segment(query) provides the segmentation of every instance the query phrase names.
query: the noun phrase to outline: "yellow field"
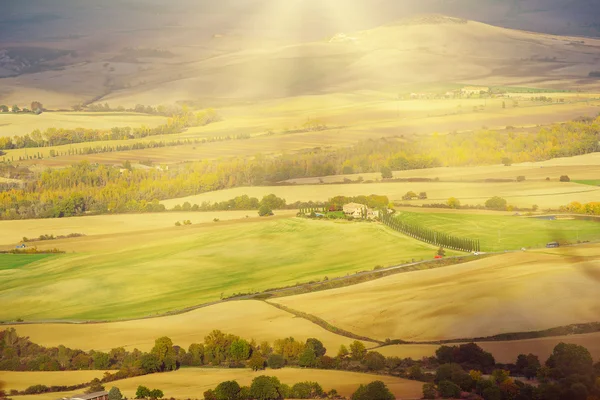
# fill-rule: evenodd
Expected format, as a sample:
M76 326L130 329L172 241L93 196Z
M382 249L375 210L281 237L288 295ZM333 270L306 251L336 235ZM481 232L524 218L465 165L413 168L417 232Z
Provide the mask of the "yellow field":
M22 372L4 371L0 372L0 379L6 383L5 390L24 390L30 386L39 384L49 386L66 386L84 383L88 382L95 378L102 378L105 371L97 370L90 371L66 371Z
M597 322L600 311L600 246L594 245L560 250L507 254L444 268L397 275L343 288L271 300L294 309L314 314L336 326L358 334L377 339L430 340L489 336L501 333L539 330L576 323Z
M235 380L242 386L250 385L254 378L261 375L276 376L283 383L290 385L305 381L316 381L327 391L335 389L343 396L350 397L360 384L366 384L376 380L382 380L397 398L417 398L421 396L422 383L394 377L341 371L301 369L286 368L277 370L268 369L264 371L253 372L248 369L215 369L185 368L174 372L155 374L126 379L107 384L107 388L117 386L127 398L134 398L137 387L141 385L162 390L166 398L174 397L178 399L193 398L202 398L204 391L215 388L219 383L229 380ZM52 393L32 396L11 396L16 400L52 400L62 397L66 393Z
M191 343L201 343L211 331L217 329L240 336L249 340L253 338L259 343L265 340L272 342L277 339L291 336L298 340L305 340L311 337L317 338L323 342L330 355L334 356L342 343L347 345L353 340L332 333L304 319L295 316L263 302L246 300L242 302L229 302L202 308L182 314L149 319L96 324L25 324L13 326L19 335L29 336L32 341L45 346L52 347L62 344L72 348L107 351L116 347L124 347L130 350L137 348L144 351L150 351L156 338L163 336L170 336L174 343L187 349Z
M352 196L373 194L386 195L393 201L404 202L401 197L409 191L426 192L428 196L428 200L413 200L410 204L445 203L451 196L459 199L463 205L483 205L487 199L493 196L500 196L506 199L510 205L521 207L530 207L537 204L541 209L556 208L574 201L578 201L582 203L597 201L600 196L600 188L572 183L557 182L556 177L554 181L495 183L453 182L437 182L350 184L283 186L237 188L200 194L183 198L166 200L162 202L168 209L187 201L193 204L200 204L204 201L215 202L227 200L244 194L260 198L267 194L273 193L280 197L285 198L289 204L296 201L325 201L335 196L340 195Z
M260 219L255 209L246 211L198 212L174 212L162 213L105 215L78 217L28 220L8 220L0 221L0 246L20 242L23 237L34 238L44 234L65 235L72 233L81 233L88 236L113 234L173 228L176 221L191 220L192 224L214 223L214 218L218 218L221 222L233 220L256 220ZM54 247L55 241L36 242L30 242L30 246L47 246ZM292 216L296 214L295 210L276 211L277 216Z
M39 115L24 114L0 113L0 137L5 136L22 136L30 133L36 129L43 131L49 128L66 129L74 129L83 127L87 129L109 129L115 127L124 127L128 126L134 128L144 125L150 127L154 127L166 123L167 119L166 117L132 113L96 113L74 112L45 112ZM32 152L38 149L28 149ZM10 156L14 153L8 152Z
M539 162L515 164L509 167L501 165L462 167L445 167L415 170L393 171L394 178L426 178L433 179L438 178L442 181L464 181L483 180L491 178L514 179L518 176L525 176L527 181L545 181L548 176L552 182L558 181L561 175L567 175L573 180L597 179L600 175L600 153L592 153L590 154L565 158L560 158ZM361 177L365 180L381 180L381 173L365 173L361 174L338 175L319 177L291 179L285 182L301 184L318 184L321 180L325 183L334 183L341 182L345 179L355 180Z
M477 130L485 126L492 129L503 129L508 125L519 127L530 127L569 120L584 115L594 116L598 113L600 102L588 99L599 96L594 94L577 95L567 93L561 94L568 102L548 104L530 101L526 95L518 108L501 108L505 98L487 99L397 100L397 93L378 91L356 91L348 94L337 93L295 97L222 107L217 111L225 119L218 123L200 127L194 127L181 134L121 141L102 141L33 149L9 150L7 155L16 159L28 155L40 153L46 158L24 161L27 165L52 166L64 166L86 159L102 163L115 164L126 160L135 161L152 160L158 163L174 163L203 159L215 159L232 156L253 156L258 153L277 154L308 148L331 146L337 147L351 145L359 141L389 136L440 133ZM86 127L138 126L143 123L152 126L152 117L135 114L101 113L45 113L39 116L0 114L0 136L4 128L9 135L12 125L20 122L22 133L30 133L34 128L44 129L52 124L62 127L77 127L84 123ZM49 158L50 149L61 152L72 149L158 140L195 139L236 136L241 134L253 136L251 140L220 142L152 149L147 149L91 155L71 155ZM326 131L284 134L285 130L301 128L307 118L319 120L333 128ZM472 112L473 107L482 106L484 111ZM268 131L275 132L275 136L263 136ZM2 118L7 118L4 127Z
M476 343L485 350L493 354L497 363L514 363L518 355L532 353L538 356L543 363L550 355L554 347L561 342L577 344L586 347L590 352L594 360L600 359L600 333L586 334L552 337L512 341L478 342ZM381 347L374 350L386 356L409 357L414 359L418 359L435 355L435 351L440 347L436 345L397 345Z

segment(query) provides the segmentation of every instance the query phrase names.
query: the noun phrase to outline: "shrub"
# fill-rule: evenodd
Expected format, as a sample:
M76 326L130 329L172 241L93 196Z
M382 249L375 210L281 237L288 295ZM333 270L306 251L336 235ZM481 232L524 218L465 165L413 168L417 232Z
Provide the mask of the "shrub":
M279 369L284 367L285 365L285 360L282 355L278 354L271 354L268 358L267 363L268 367L274 369Z
M241 389L239 385L236 381L226 381L221 383L215 388L214 393L216 400L234 400L238 398L239 393Z
M570 182L570 180L569 176L565 175L562 175L560 178L560 182Z
M434 384L432 383L427 383L423 385L423 390L422 388L423 394L423 398L426 399L435 399L437 396L437 391Z
M377 371L382 370L385 366L385 357L381 354L375 351L371 351L366 354L364 362L367 367L370 371Z
M522 182L526 180L525 176L518 176L517 178L517 182Z
M381 381L375 381L365 385L361 385L353 394L351 400L394 400L395 396L391 393L385 384Z
M489 209L500 210L506 210L507 206L507 201L501 197L495 196L486 201L485 206L485 207Z
M441 381L438 385L438 390L439 392L441 397L446 398L459 398L461 393L461 388L457 385L454 383L450 381Z
M272 209L266 204L262 204L264 205L261 205L258 211L258 215L262 217L263 216L269 216L273 215Z
M250 395L253 399L258 400L278 400L281 396L279 391L281 384L278 378L266 376L262 375L253 379L250 389Z
M392 171L389 167L385 166L381 168L381 175L383 179L389 179L393 177Z

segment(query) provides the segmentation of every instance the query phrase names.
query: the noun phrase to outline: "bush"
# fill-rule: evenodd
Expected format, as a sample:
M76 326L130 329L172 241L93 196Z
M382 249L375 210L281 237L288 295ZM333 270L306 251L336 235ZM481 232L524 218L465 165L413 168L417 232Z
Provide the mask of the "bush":
M108 395L108 400L122 400L123 398L123 396L120 390L116 387L112 387L109 392Z
M570 180L569 176L565 175L562 175L560 178L560 182L570 182Z
M266 376L262 375L253 379L250 389L250 395L252 399L259 400L278 400L281 396L279 391L281 384L278 378Z
M427 383L423 385L423 390L422 388L423 394L423 398L426 399L435 399L437 396L437 391L434 384L430 383Z
M495 196L486 201L485 206L485 207L489 209L500 210L506 210L507 206L507 201L501 197Z
M285 365L285 360L282 355L278 354L271 354L268 358L267 363L268 367L274 369L279 369L284 367Z
M324 393L322 388L319 383L315 382L299 382L294 385L291 389L290 397L298 399L311 399L321 397Z
M385 384L381 381L374 381L365 386L366 385L361 385L353 394L351 400L394 400L395 396L391 393Z
M518 176L517 178L517 182L522 182L526 180L525 176Z
M446 398L459 398L461 393L461 388L457 385L454 383L450 381L441 381L438 385L438 390L439 392L441 397Z
M381 175L383 179L389 179L393 177L392 171L389 167L385 166L381 168Z
M221 383L215 388L214 393L216 400L237 400L238 396L241 389L239 385L236 381L226 381Z
M261 205L258 211L258 215L262 217L263 216L269 216L273 215L273 211L272 210L268 205L264 204L262 205Z
M385 366L385 361L386 363L385 357L381 354L375 351L369 351L365 357L364 363L370 371L377 371L382 370Z

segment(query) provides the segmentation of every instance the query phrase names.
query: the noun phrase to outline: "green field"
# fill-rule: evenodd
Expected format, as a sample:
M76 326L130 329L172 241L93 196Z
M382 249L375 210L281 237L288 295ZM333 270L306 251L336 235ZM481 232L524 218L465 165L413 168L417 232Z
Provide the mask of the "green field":
M50 254L0 254L0 270L7 270L19 268L35 262L41 260L54 256Z
M449 233L455 236L479 239L483 251L517 250L521 248L542 247L550 241L566 241L571 242L600 240L600 222L569 219L560 220L545 220L528 217L500 215L486 215L438 213L423 213L401 212L398 217L405 221L419 224L428 228L443 232Z
M24 269L0 271L0 320L23 319L27 321L45 319L75 319L104 320L147 316L208 302L240 292L251 292L349 274L379 266L389 266L434 257L436 248L407 237L376 223L316 221L277 217L271 219L241 221L167 228L143 232L101 235L53 241L52 245L68 252L59 258L42 261Z
M574 182L580 184L595 186L600 186L600 179L595 179L597 180L576 180L572 182Z

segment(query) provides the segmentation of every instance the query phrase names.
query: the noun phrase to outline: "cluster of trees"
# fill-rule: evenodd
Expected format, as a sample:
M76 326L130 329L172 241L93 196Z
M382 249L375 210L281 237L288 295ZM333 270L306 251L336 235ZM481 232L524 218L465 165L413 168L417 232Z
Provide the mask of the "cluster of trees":
M476 251L480 251L480 244L478 239L462 238L445 233L432 230L413 223L408 223L402 220L401 217L395 217L390 213L383 209L380 218L382 222L391 228L419 240L438 246L455 250L471 252Z
M18 105L14 105L10 108L5 105L0 105L0 113L6 113L10 112L15 113L31 113L40 114L45 110L41 102L36 101L32 101L29 109L25 107L22 110Z
M25 371L49 371L97 369L101 370L118 369L119 371L115 374L105 376L104 381L108 381L125 377L142 375L155 372L175 370L184 363L183 355L179 346L174 346L170 338L164 337L157 339L153 348L147 353L135 349L130 352L121 347L113 349L109 352L93 351L86 352L78 349L71 349L61 345L56 347L49 348L33 343L26 337L20 337L13 327L0 332L0 370Z
M55 128L49 128L42 132L38 128L29 135L9 137L0 137L0 149L8 150L13 149L57 146L62 145L86 142L135 139L153 136L174 134L183 132L188 127L205 125L220 120L219 116L214 110L211 109L194 113L183 114L170 117L166 124L151 128L144 125L138 128L124 127L114 127L109 130L77 128L73 129Z
M571 202L569 205L560 207L558 211L578 214L595 215L600 215L600 202L591 202L583 204L576 202Z
M551 355L542 366L537 356L532 354L519 354L515 364L497 365L491 356L484 356L480 365L465 361L460 355L461 351L457 347L451 348L443 345L436 353L436 358L441 365L437 368L433 381L423 385L423 395L424 399L445 398L463 398L477 400L583 400L595 398L600 395L600 363L595 364L588 350L584 347L573 344L558 343ZM510 376L523 376L527 379L537 378L539 385L533 386ZM482 353L472 344L459 346L462 347L470 346L469 352ZM486 373L489 377L483 377Z
M200 205L196 204L192 205L191 203L186 201L181 205L177 205L172 208L172 211L216 211L239 210L259 210L262 208L268 208L269 210L286 209L286 200L282 198L278 197L274 194L264 195L260 202L257 198L246 195L238 196L232 199L215 203L204 202Z
M381 208L387 208L390 204L389 198L386 196L376 195L372 195L366 196L362 195L358 196L336 196L328 200L328 211L339 211L343 210L343 206L350 203L355 203L362 204L370 208L378 209Z
M412 191L408 191L405 195L403 195L402 199L405 200L421 199L422 200L427 199L427 193L425 192L421 192L418 194Z
M222 382L213 389L204 392L204 400L280 400L289 398L298 399L311 399L324 398L331 394L332 399L338 392L332 391L326 394L317 382L299 382L291 386L281 383L278 377L262 375L254 378L250 386L240 386L237 381L228 381Z
M72 234L63 235L43 234L36 238L30 238L24 237L22 238L22 242L44 241L49 240L54 240L61 239L78 237L85 236L85 234L77 233L70 233Z
M86 111L95 112L134 112L142 114L157 115L170 117L187 114L189 110L187 106L168 105L160 105L155 107L148 105L137 104L131 108L126 108L122 106L112 107L107 103L102 104L98 103L99 104L91 104L85 107ZM76 111L81 111L84 107L80 105L76 105L72 107Z

